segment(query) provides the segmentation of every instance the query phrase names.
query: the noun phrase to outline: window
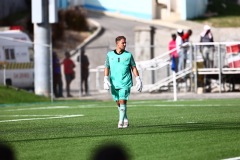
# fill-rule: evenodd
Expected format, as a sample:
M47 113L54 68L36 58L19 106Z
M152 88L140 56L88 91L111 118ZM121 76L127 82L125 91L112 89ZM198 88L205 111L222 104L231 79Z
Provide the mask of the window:
M11 61L15 60L15 56L14 49L12 48L6 48L4 49L5 51L5 57L6 61Z

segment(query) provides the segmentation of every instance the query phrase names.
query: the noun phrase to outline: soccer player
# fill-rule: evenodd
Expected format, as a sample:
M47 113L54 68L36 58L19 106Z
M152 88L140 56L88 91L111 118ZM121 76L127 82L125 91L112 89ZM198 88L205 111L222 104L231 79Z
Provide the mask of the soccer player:
M142 90L142 82L139 76L139 73L136 67L136 65L133 57L131 53L125 50L126 46L126 38L123 36L119 36L115 39L116 45L116 49L108 52L107 55L105 63L104 78L104 89L107 90L111 89L112 96L114 101L116 101L118 107L119 113L119 117L118 128L127 128L129 124L128 122L127 113L127 101L130 94L130 90L133 85L131 71L132 71L135 77L136 81L136 88L140 93Z

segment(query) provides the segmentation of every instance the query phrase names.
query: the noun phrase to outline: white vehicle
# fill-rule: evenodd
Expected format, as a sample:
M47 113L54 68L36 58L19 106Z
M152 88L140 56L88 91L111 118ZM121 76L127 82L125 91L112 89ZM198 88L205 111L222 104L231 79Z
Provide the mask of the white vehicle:
M17 30L11 30L7 31L4 31L0 32L0 85L11 85L18 88L34 88L34 72L33 59L31 55L31 50L33 45L28 35L25 33L21 31Z

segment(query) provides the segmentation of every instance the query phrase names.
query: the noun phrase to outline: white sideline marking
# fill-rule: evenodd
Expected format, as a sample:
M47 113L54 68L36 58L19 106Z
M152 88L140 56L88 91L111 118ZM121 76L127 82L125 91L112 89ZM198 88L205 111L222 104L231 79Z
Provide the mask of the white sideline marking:
M8 111L16 111L31 110L38 110L53 109L58 109L71 108L68 106L52 106L50 107L41 107L29 108L15 109L5 110Z
M81 106L83 105L80 106L75 107L77 108L110 108L114 106L114 103L113 106L106 106L93 104L91 105L87 105Z
M185 122L188 124L193 124L198 122Z
M240 160L240 157L234 157L235 158L222 159L225 160Z
M229 105L214 104L208 104L210 105L206 104L190 104L192 105L184 104L156 104L154 105L149 105L149 107L189 107L187 106L193 107L197 107L201 106L206 107L213 107L228 106L234 106L232 105L231 105L227 104ZM126 106L129 107L133 107L142 106L140 105L133 105L129 104L129 105Z
M11 122L26 121L40 120L53 119L58 119L67 118L80 117L85 115L77 114L79 115L59 115L51 117L36 118L32 118L22 119L18 119L8 120L4 120L0 121L0 123L7 122Z
M64 115L0 115L0 117L44 117L57 116L66 116Z

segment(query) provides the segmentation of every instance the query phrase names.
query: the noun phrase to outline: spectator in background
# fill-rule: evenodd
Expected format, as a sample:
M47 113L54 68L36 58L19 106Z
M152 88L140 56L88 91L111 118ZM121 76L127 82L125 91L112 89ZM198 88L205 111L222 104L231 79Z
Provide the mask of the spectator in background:
M184 43L187 42L189 42L189 39L192 34L192 30L190 29L188 29L186 33L183 34L182 39Z
M183 53L184 57L183 66L184 70L186 68L187 56L188 58L187 54L188 56L189 46L187 45L183 47ZM192 30L190 29L188 29L186 33L184 33L182 37L183 43L189 42L189 39L192 34Z
M174 62L174 69L176 73L178 70L177 65L178 67L178 57L177 50L175 50L171 52L170 55L172 62L173 64ZM170 51L176 48L176 34L173 34L171 35L172 39L169 43L168 45L169 51Z
M205 69L206 68L213 68L214 52L215 50L214 45L203 45L200 47L200 51L201 51L204 62ZM214 42L213 36L211 30L210 26L206 25L205 24L204 29L200 36L200 42Z
M54 62L52 62L53 68L53 90L55 97L63 97L62 92L62 83L61 68L60 62L58 57L56 53L57 52L53 52L53 57L52 61Z
M183 49L182 47L183 43L182 37L183 35L183 31L182 29L178 29L177 32L176 44L178 57L178 72L182 70L183 70L183 64L184 60Z
M79 56L78 56L77 60L79 63L80 59L81 58L81 71L80 69L81 75L81 92L83 95L83 85L84 87L85 95L89 95L88 84L89 68L89 62L88 58L85 54L85 50L83 47L81 50L81 57L80 58Z
M72 97L72 95L70 93L70 84L75 77L75 73L74 70L75 66L74 62L70 59L70 54L69 52L65 52L65 59L63 61L64 68L64 72L65 76L66 84L67 97Z

